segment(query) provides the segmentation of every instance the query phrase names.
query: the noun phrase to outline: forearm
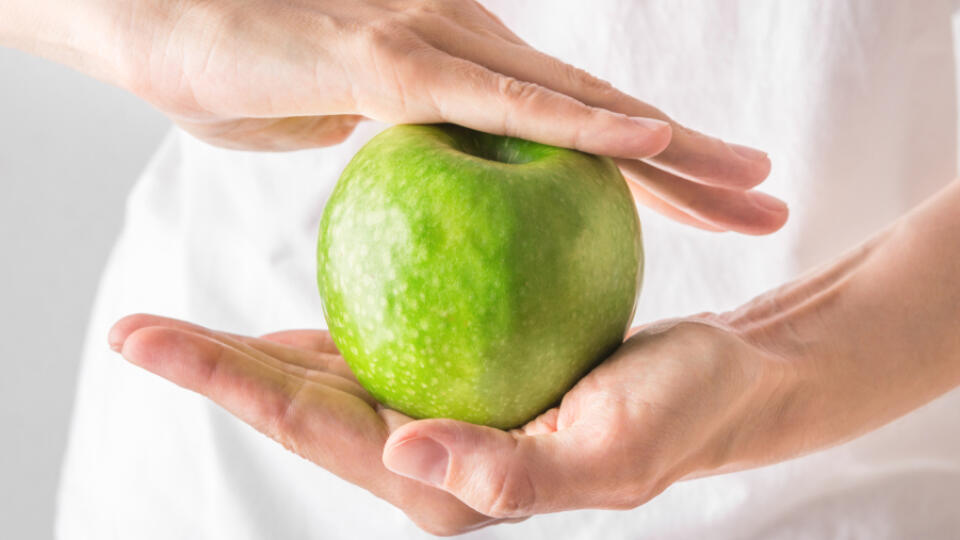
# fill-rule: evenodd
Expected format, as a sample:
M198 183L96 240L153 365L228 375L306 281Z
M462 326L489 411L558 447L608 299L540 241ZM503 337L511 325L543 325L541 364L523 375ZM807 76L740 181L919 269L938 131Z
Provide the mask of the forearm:
M184 0L168 0L157 2L136 2L132 0L4 0L0 5L0 46L12 47L65 65L106 82L130 89L129 77L135 70L130 68L146 59L137 57L146 49L142 44L148 43L152 36L161 34L160 30L175 22L178 13L186 9Z
M960 384L960 182L954 182L937 195L840 259L760 298L734 314L730 321L750 338L790 363L780 400L773 403L768 440L772 454L799 454L836 444L876 428L920 406Z

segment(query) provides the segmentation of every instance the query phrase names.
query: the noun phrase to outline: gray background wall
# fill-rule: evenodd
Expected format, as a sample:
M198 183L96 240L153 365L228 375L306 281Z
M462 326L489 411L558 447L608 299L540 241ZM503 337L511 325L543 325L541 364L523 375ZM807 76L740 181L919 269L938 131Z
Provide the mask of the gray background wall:
M55 64L0 47L0 537L12 539L51 538L56 488L72 402L80 348L99 273L121 223L124 198L170 122L133 96Z

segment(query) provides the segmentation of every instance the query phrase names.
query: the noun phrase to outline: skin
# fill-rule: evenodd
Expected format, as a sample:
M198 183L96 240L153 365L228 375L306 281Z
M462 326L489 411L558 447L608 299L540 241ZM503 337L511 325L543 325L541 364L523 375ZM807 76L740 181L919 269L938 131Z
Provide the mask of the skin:
M619 158L639 201L679 221L710 230L765 234L779 229L788 217L783 202L751 189L768 177L771 163L763 152L700 134L671 120L665 113L587 73L533 49L478 3L470 0L313 0L280 2L264 0L5 0L0 7L0 43L53 59L131 91L162 110L183 129L217 146L253 150L290 150L331 145L343 141L365 117L389 123L455 123L479 130Z
M542 513L585 508L628 509L644 504L674 482L774 463L836 445L881 426L960 385L960 243L960 181L955 181L933 198L843 256L728 313L705 313L637 328L621 347L564 396L562 403L521 428L507 431L446 419L413 420L378 404L359 386L324 330L292 330L257 338L237 336L151 315L133 315L119 321L109 333L110 345L132 363L204 395L296 453L396 505L424 530L443 536Z

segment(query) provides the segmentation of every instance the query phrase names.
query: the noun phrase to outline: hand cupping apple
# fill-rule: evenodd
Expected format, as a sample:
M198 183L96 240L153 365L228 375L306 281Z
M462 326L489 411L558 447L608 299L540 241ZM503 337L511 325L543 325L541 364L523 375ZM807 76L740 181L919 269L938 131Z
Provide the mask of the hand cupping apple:
M630 322L641 283L643 259L640 228L633 199L617 167L607 158L514 138L491 135L452 125L404 125L390 128L370 141L350 162L323 212L318 245L318 281L329 329L340 351L364 387L383 404L415 417L446 417L502 428L518 427L558 401L586 372L618 347Z

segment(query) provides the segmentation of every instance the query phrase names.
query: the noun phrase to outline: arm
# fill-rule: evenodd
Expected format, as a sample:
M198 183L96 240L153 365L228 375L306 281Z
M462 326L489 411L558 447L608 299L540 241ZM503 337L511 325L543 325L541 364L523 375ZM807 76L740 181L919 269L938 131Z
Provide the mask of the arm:
M117 43L113 43L115 19L120 19L129 2L119 0L111 5L101 0L74 2L67 0L32 1L28 0L5 0L0 7L0 46L16 48L65 65L109 83L122 86L123 78L114 59Z
M774 460L843 442L887 423L960 385L960 181L954 181L930 200L837 261L752 302L726 318L731 326L740 330L746 338L790 361L793 368L791 387L810 389L796 392L779 403L780 413L771 419L763 445Z
M640 200L672 218L701 228L763 234L779 229L788 217L784 203L750 189L766 179L771 165L765 153L699 134L679 125L656 108L622 92L602 80L531 48L477 2L424 0L395 2L315 0L308 2L213 0L85 0L6 0L0 4L0 43L47 57L131 91L165 112L183 129L211 143L232 148L260 150L287 150L332 145L343 141L365 117L389 123L452 122L480 130L618 157Z

